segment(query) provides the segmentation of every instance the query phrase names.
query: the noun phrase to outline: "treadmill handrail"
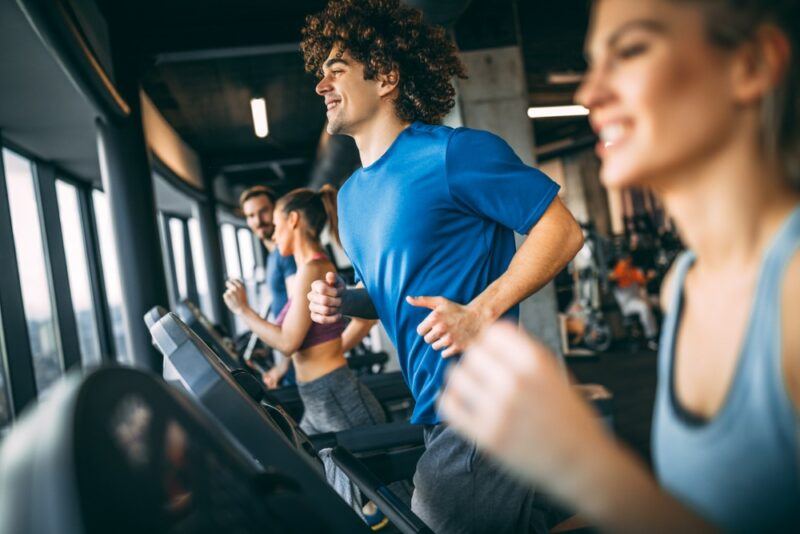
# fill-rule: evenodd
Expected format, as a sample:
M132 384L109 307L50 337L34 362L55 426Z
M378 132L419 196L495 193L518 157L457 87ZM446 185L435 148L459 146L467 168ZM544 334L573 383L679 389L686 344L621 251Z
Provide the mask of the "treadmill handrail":
M326 448L342 447L353 453L369 452L378 450L396 448L406 446L417 446L424 443L423 428L419 425L415 425L405 422L394 422L353 428L340 431L313 435L309 438L317 451Z
M341 447L335 447L331 452L331 457L334 462L368 499L372 500L387 517L395 527L405 534L434 534L411 509L394 494L354 456L348 451Z
M189 326L190 318L202 329L202 332L195 332L200 338L206 341L201 333L205 333L210 339L209 340L224 354L218 354L216 349L212 349L225 366L232 370L242 366L239 355L228 347L223 336L212 323L192 301L185 299L178 304L176 308L176 315Z
M362 384L375 394L379 399L392 400L406 398L413 399L412 395L399 371L370 375L365 375L358 378ZM300 402L299 392L296 386L285 386L277 389L268 390L269 395L281 404Z
M223 366L215 353L186 325L174 313L169 313L153 326L151 333L157 346L180 373L191 372L198 381L191 385L182 378L184 385L241 446L266 467L274 461L265 452L265 441L279 440L288 445L294 446L263 407L258 405ZM397 505L406 506L387 488L382 488L382 501L387 508ZM304 456L300 451L295 449L298 454L295 460L304 460L308 467L314 466L311 456ZM392 510L392 515L402 518L403 514ZM319 477L325 481L320 467ZM372 474L373 481L378 479Z

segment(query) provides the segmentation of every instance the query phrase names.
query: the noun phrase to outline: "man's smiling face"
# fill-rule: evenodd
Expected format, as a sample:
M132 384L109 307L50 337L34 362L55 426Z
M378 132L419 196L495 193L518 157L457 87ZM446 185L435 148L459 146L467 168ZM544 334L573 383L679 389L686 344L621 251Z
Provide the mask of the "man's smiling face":
M323 66L323 76L316 88L316 92L325 99L327 122L327 130L330 135L339 134L353 135L358 132L359 126L369 121L377 113L381 99L379 90L380 84L377 79L364 80L364 65L353 59L346 50L334 45Z

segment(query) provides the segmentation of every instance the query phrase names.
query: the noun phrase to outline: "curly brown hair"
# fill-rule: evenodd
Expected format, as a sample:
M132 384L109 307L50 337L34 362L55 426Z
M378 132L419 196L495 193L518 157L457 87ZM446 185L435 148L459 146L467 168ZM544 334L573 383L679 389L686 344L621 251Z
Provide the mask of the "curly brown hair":
M395 101L395 112L400 119L411 122L417 120L428 123L438 123L454 106L455 90L451 81L454 76L466 78L465 68L458 57L455 44L444 28L425 23L419 10L403 5L397 0L331 0L322 12L307 17L301 47L307 71L321 75L323 65L335 45L346 51L357 61L364 65L364 79L374 79L377 74L388 75L395 67L399 72L398 95Z

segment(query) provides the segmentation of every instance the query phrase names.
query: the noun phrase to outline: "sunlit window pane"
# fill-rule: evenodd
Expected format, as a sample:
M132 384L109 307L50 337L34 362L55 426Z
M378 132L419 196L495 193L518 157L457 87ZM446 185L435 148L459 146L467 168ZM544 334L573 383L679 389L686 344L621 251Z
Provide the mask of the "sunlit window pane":
M211 298L208 283L208 275L203 250L202 241L199 223L197 219L193 217L188 220L188 224L191 249L197 289L201 309L206 316L211 317L212 313Z
M33 364L37 388L41 394L62 374L63 368L53 304L51 287L43 245L43 238L35 189L32 165L28 160L4 148L3 153L10 211L25 314L33 358Z
M242 274L239 261L236 231L233 225L225 222L221 227L222 242L226 269L226 274L228 278L241 278Z
M111 217L107 199L103 192L96 190L92 194L102 261L107 301L109 308L118 361L132 363L130 356L127 352L126 339L127 335L124 325L122 311L122 293L117 252L112 230L110 226Z
M237 231L237 235L244 278L250 279L254 276L255 264L253 241L252 235L250 231L240 227Z
M222 242L226 267L226 276L229 278L235 278L242 279L242 273L239 261L238 241L235 227L229 223L223 223L221 226ZM234 315L234 333L238 335L246 330L247 326L242 319Z
M170 218L168 224L172 249L172 254L174 262L173 266L175 270L179 300L187 299L188 295L186 264L183 222L179 219L175 218Z
M242 264L243 277L250 305L257 310L262 310L262 302L257 290L256 271L256 266L254 242L251 232L245 228L237 228L237 236Z
M82 224L79 205L78 192L74 186L59 180L56 184L56 188L61 226L68 271L70 290L78 331L83 364L99 364L101 360L98 331L95 312L92 297L87 255L85 247L84 234L85 230Z

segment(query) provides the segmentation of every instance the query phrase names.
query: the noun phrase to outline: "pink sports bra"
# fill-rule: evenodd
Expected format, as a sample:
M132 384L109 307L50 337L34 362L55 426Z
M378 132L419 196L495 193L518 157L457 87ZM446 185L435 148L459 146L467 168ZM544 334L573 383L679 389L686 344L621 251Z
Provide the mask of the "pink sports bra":
M345 324L342 318L337 321L329 324L321 324L312 322L310 327L299 349L303 350L340 337L345 328ZM286 304L281 310L275 321L276 325L281 327L292 304L292 299L288 298ZM324 254L319 253L312 257L311 261L319 259L328 259Z

